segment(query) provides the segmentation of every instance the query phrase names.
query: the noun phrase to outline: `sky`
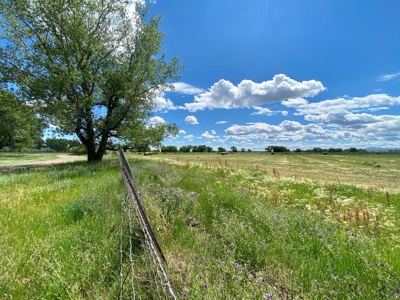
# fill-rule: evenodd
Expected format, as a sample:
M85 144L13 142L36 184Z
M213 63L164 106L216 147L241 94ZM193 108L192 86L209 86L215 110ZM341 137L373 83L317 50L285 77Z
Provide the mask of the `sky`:
M169 58L176 54L185 67L178 82L174 83L175 91L166 91L155 99L156 107L151 123L176 123L180 129L178 137L165 139L163 145L207 145L216 149L221 146L228 149L232 146L259 151L270 145L285 146L290 149L335 148L400 148L400 0L326 0L322 1L308 0L156 0L149 13L163 16L160 30L166 35L163 49Z

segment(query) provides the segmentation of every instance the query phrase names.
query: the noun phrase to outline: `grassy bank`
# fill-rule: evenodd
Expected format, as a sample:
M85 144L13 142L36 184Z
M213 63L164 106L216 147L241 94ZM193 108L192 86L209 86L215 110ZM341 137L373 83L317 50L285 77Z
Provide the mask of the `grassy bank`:
M86 163L79 163L20 171L0 175L0 254L0 299L81 299L114 298L118 290L117 272L119 266L118 237L114 233L120 219L119 208L123 193L117 161L100 164L87 165Z

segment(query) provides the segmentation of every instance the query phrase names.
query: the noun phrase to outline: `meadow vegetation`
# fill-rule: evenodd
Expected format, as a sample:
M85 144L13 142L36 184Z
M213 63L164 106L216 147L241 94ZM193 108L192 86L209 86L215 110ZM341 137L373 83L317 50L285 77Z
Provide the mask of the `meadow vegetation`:
M400 172L400 155L341 155L281 154L239 153L223 157L213 154L174 154L147 156L132 154L127 155L135 177L136 186L151 223L168 262L167 271L178 299L400 299L400 195L397 184ZM3 238L0 243L0 295L6 299L45 299L62 298L83 299L116 298L119 290L119 269L118 236L121 208L124 192L117 159L111 158L99 164L78 163L54 167L39 168L0 175L0 233ZM145 277L146 270L141 270L139 264L137 272ZM153 299L145 294L136 296L143 299Z
M14 164L19 164L31 162L35 162L48 160L57 158L57 154L55 153L26 153L4 152L0 152L0 166Z

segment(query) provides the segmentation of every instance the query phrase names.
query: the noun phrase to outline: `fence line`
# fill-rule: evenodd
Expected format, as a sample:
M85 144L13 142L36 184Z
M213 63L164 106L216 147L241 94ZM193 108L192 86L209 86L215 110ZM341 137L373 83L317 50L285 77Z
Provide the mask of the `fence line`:
M165 268L166 260L155 236L142 205L133 185L134 176L122 150L118 151L120 156L121 172L125 183L127 194L124 203L121 215L120 246L120 288L119 299L124 299L125 293L129 294L129 299L141 298L140 292L135 289L147 290L144 292L152 299L177 299L168 278ZM144 275L148 278L141 278L137 272L138 268L146 269L143 265L147 260L148 266L147 272L152 273ZM139 255L135 255L134 250L139 248L143 250L143 254ZM140 261L141 264L135 269L135 261ZM130 287L126 282L129 275ZM128 234L124 234L124 229L129 230ZM125 246L129 248L129 251L124 250ZM125 258L129 258L129 262L125 262ZM144 254L148 258L144 261ZM133 214L137 215L134 218Z

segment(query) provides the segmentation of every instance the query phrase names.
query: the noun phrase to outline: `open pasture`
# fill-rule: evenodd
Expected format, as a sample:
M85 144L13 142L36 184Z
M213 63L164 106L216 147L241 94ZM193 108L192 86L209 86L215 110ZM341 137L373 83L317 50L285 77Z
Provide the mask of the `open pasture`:
M383 299L400 297L400 230L400 197L397 184L399 176L399 156L386 154L347 155L283 154L238 153L226 155L192 153L188 154L163 154L148 156L129 154L136 173L140 174L145 168L152 169L152 176L140 180L148 205L155 205L152 221L164 235L169 237L163 242L169 245L169 257L182 277L179 287L185 299ZM198 198L191 204L187 193L194 193Z
M275 154L254 152L248 153L243 153L239 152L222 156L216 153L170 153L147 156L144 158L159 160L165 160L169 163L174 163L184 164L188 163L195 164L209 168L219 168L261 170L268 173L277 172L283 177L291 178L301 180L305 179L328 183L343 183L360 187L384 190L395 193L400 193L400 154L393 153L379 154L374 153L362 154L328 154L328 155L308 153L292 153L288 154L280 153ZM144 156L139 154L128 154L129 157Z
M150 156L126 153L135 177L136 188L168 263L167 270L170 281L179 299L400 299L400 196L396 182L399 177L399 157L395 155L341 155L236 153L232 155L221 156L216 154L162 154ZM122 202L124 195L118 161L110 155L102 164L75 163L59 166L44 167L0 174L0 293L0 299L109 299L118 297L119 285L119 231ZM138 264L134 272L144 278L149 271ZM137 292L137 299L154 299L143 293ZM139 281L143 291L147 291L146 281ZM361 183L349 177L363 175Z
M56 159L58 154L54 153L14 153L16 152L10 153L5 152L1 153L0 151L0 166L7 165L16 164L20 164L34 162L38 162L47 160Z

